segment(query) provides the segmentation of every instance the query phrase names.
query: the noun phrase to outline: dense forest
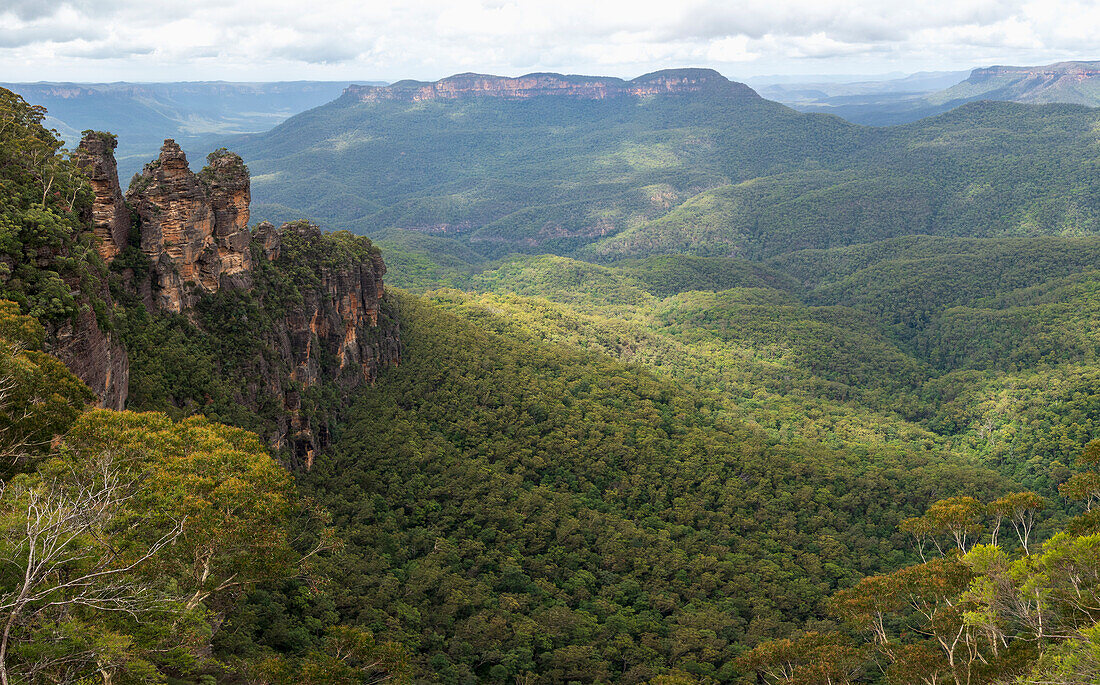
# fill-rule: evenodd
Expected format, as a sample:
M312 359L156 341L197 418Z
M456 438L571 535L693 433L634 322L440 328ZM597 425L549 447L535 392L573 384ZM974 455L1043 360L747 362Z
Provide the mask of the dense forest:
M209 289L175 312L149 304L175 272L150 254L146 189L161 181L170 154L150 164L125 197L130 235L108 260L95 226L102 180L42 126L44 111L0 90L0 650L0 682L6 683L745 683L1091 683L1100 672L1100 405L1100 246L1093 215L1092 109L981 103L900 128L865 129L754 98L720 102L711 96L571 102L545 97L522 102L334 103L276 128L302 142L284 161L257 160L257 194L278 194L284 206L260 205L255 218L290 218L298 210L378 237L378 241L301 222L251 227L246 286ZM85 323L127 351L129 388L125 410L110 410L52 353ZM238 217L217 201L242 159L217 150L193 183L221 216ZM370 160L353 179L339 146L315 150L336 132ZM403 131L406 138L375 137L350 126L367 108L376 131ZM406 230L420 222L459 226L449 233Z

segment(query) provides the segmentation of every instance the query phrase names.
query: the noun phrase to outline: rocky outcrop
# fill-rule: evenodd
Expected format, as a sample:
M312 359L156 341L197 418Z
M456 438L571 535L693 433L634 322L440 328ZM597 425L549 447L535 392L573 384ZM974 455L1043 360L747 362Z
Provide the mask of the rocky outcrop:
M178 313L193 306L202 294L212 294L224 287L248 288L251 262L247 225L249 217L250 187L247 169L238 156L223 150L213 153L209 159L211 165L197 175L191 172L184 151L172 140L166 140L158 159L146 165L141 175L133 181L125 197L138 213L141 249L152 263L152 286L156 308Z
M74 318L57 327L47 326L47 350L59 359L97 395L99 407L117 410L125 408L129 387L129 363L127 351L117 337L101 328L91 307L83 310Z
M223 149L208 155L208 166L192 174L184 153L174 141L166 139L160 153L131 184L123 201L113 157L113 135L94 133L86 135L74 156L91 180L95 198L86 220L98 236L100 253L109 263L133 243L148 259L148 265L133 251L113 265L121 288L131 290L130 306L144 306L153 313L184 313L201 330L204 324L194 307L202 297L233 289L240 297L207 303L214 309L245 301L265 314L231 332L208 330L212 342L259 351L232 358L233 375L248 379L231 391L230 399L269 419L268 441L294 468L310 468L315 454L329 443L329 428L352 389L374 382L381 368L401 360L397 321L385 315L383 277L386 270L379 251L368 239L347 234L329 235L307 222L290 223L278 228L266 221L249 231L250 178L240 157ZM105 273L92 294L84 291L82 313L49 331L49 348L98 394L102 406L121 410L126 405L130 366L126 350L107 330L112 304ZM203 406L190 397L178 401L187 410L201 411ZM253 338L244 345L238 338L243 329ZM70 283L74 292L88 285Z
M281 241L279 233L273 224L268 221L262 221L255 229L252 236L253 241L259 249L262 256L269 261L275 261L281 255Z
M257 227L253 237L258 253L279 268L309 265L315 278L309 283L297 283L300 301L290 305L277 324L273 341L289 373L292 390L283 396L288 415L270 441L277 448L288 448L293 466L309 469L316 452L328 444L327 426L311 425L302 412L300 392L321 385L328 385L343 395L359 386L373 383L379 371L400 361L399 333L396 320L382 320L385 267L380 252L364 239L358 239L357 252L342 250L315 225L307 222L288 223L277 229L265 221Z
M72 158L87 174L94 193L91 216L86 218L91 225L98 239L98 250L102 258L108 263L126 246L131 223L130 215L124 201L118 178L117 166L113 152L117 145L116 137L107 133L86 131Z
M99 407L122 409L126 403L129 387L129 362L126 349L111 329L110 320L113 303L106 276L98 264L90 263L84 276L73 274L65 276L65 284L77 300L76 312L68 319L43 321L46 331L45 349L59 359L97 395ZM71 157L87 176L93 192L92 204L81 211L83 222L96 236L98 254L109 264L127 245L131 223L129 211L124 202L117 176L117 168L113 152L118 142L112 134L88 131ZM44 249L38 256L39 266L46 266L58 259L73 260L68 246L55 249Z
M545 96L561 96L585 99L599 99L693 93L710 93L739 97L758 97L754 90L743 84L730 81L712 69L674 69L655 72L627 81L615 78L577 76L548 73L535 73L514 78L470 73L460 74L434 82L401 81L389 86L378 87L353 85L346 89L343 97L365 102L374 102L390 100L413 102L437 99L455 99L467 97L494 97L508 99L527 99Z
M384 294L383 277L386 269L379 252L373 252L367 261L347 260L340 264L320 266L319 285L302 290L303 303L293 306L285 321L285 328L290 344L286 350L292 362L293 378L308 387L319 382L323 373L319 359L321 351L313 348L314 338L326 347L325 353L336 362L331 380L345 384L357 384L358 380L372 383L380 367L397 361L397 349L389 339L380 347L369 330L378 326L379 307ZM279 243L288 236L307 242L320 242L323 236L318 226L305 222L295 222L283 226L277 235Z
M237 288L250 287L251 254L250 247L251 237L248 225L250 214L250 180L248 170L239 156L222 148L208 156L208 165L199 174L200 179L205 182L214 215L214 234L220 267L219 284Z

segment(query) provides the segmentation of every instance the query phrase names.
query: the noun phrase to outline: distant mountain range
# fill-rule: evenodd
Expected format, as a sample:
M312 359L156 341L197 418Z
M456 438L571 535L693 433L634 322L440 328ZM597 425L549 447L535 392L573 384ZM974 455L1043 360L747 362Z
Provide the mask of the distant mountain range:
M916 74L900 79L847 83L758 83L757 87L762 96L779 101L801 111L832 113L859 124L884 126L906 123L947 111L977 99L1039 104L1048 103L1080 104L1092 107L1100 106L1100 61L1070 61L1042 66L996 66L974 69L966 77L966 72L940 72Z
M212 147L239 135L266 132L292 116L338 99L365 102L385 100L412 102L483 95L515 100L558 94L596 100L616 97L684 93L716 95L723 90L735 95L771 99L803 112L831 113L858 124L877 126L897 125L939 114L975 100L999 100L1026 103L1069 103L1100 107L1100 62L1074 61L1042 66L993 66L966 72L921 72L900 78L839 82L833 78L815 77L802 81L776 77L750 80L754 89L706 69L665 70L633 79L536 73L514 78L467 73L431 82L405 80L390 85L380 81L206 82L124 83L0 83L31 102L48 108L47 125L57 130L61 138L73 146L84 129L107 130L119 136L118 163L123 182L156 156L165 137L172 137L187 151L200 158Z
M48 107L46 125L56 130L71 148L79 142L82 130L90 129L110 131L119 137L119 147L116 153L123 184L146 163L156 157L164 138L173 137L186 149L205 154L212 137L269 130L290 116L325 103L339 96L351 82L304 81L261 83L218 82L142 83L0 83L33 104Z
M629 81L545 74L514 78L464 74L434 83L400 83L384 88L351 87L337 100L293 117L271 131L224 141L252 168L253 217L281 221L302 216L385 240L391 256L398 242L437 265L458 255L468 264L516 253L549 253L600 261L688 253L700 256L764 259L798 249L829 249L916 234L979 237L1092 233L1100 230L1100 182L1092 172L1091 142L1100 111L1069 104L1034 105L977 101L910 125L885 128L861 127L836 117L794 111L710 70L668 70Z
M1100 106L1100 61L1087 62L1074 61L1036 67L1000 66L975 69L966 80L926 98L933 104L948 104L979 99L1001 100L1028 103L1063 103L1080 104L1092 107Z

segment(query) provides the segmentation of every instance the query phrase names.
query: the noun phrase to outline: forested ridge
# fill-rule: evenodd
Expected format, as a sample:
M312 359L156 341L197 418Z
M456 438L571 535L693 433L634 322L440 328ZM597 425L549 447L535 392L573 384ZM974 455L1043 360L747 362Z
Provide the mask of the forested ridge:
M901 128L865 129L755 99L735 105L708 97L571 103L541 99L489 108L467 102L376 107L371 130L416 133L420 143L403 150L347 125L363 112L341 102L303 118L289 120L300 177L340 171L331 132L376 151L362 195L346 178L285 191L286 207L342 207L333 227L378 228L377 241L292 223L274 247L273 227L253 230L251 288L210 292L179 313L151 309L139 284L152 267L135 232L110 265L97 253L87 175L41 125L43 112L5 94L0 164L0 459L0 678L6 682L335 683L1084 683L1100 678L1098 517L1100 445L1100 242L1092 222L1092 109L980 103ZM355 386L305 304L351 266L377 259L379 243L389 270L367 345L399 329L393 364L372 367L369 385ZM83 314L128 350L129 410L94 409L95 395L45 350ZM286 361L270 341L294 335L308 345L320 383L270 374ZM298 437L313 430L307 458L272 437ZM407 231L409 220L447 223L447 232ZM463 155L439 154L457 140L460 121Z

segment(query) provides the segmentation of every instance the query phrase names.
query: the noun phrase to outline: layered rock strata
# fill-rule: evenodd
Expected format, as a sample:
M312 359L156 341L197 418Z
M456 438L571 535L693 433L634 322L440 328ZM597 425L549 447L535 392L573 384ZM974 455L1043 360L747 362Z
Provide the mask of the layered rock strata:
M250 186L247 168L236 154L220 150L209 156L210 165L198 175L191 172L184 151L171 139L165 141L157 160L147 165L127 192L126 199L137 211L140 231L140 247L152 264L152 288L157 309L179 313L193 306L202 294L212 294L224 287L249 288L251 262L248 230Z
M99 398L98 406L118 410L124 408L129 390L129 362L125 346L102 320L114 305L105 280L95 279L82 283L79 278L71 277L66 284L72 291L80 293L80 308L75 316L59 324L47 323L46 349L69 367ZM117 144L113 135L90 131L85 134L73 156L74 160L87 175L94 194L91 210L84 220L97 237L97 250L105 262L110 263L126 246L131 224L129 211L124 202L117 175L117 167L113 152ZM90 283L94 284L94 292L83 291Z
M345 90L344 96L363 102L375 102L389 100L413 102L438 99L455 99L467 97L493 97L507 99L527 99L544 96L564 96L585 99L603 99L619 97L644 97L658 95L707 92L738 97L759 97L751 88L743 84L730 81L714 70L706 69L674 69L655 72L629 81L614 78L577 76L548 73L535 73L513 78L471 73L459 74L434 82L401 81L391 85L377 87L353 85Z
M310 468L314 454L328 443L327 416L318 422L307 418L302 408L302 393L318 386L334 386L339 394L373 382L381 367L399 362L400 348L396 321L379 322L385 267L379 251L364 238L348 237L340 247L309 222L290 223L277 228L265 221L249 232L250 177L240 157L223 149L208 155L208 165L196 174L191 172L185 154L173 140L166 140L158 159L147 165L128 190L126 199L136 210L140 248L151 264L148 281L131 285L151 310L189 315L200 298L228 290L246 291L270 312L277 312L271 330L256 330L279 363L257 358L251 371L256 382L241 390L240 401L247 406L264 404L263 395L278 397L284 407L267 437L272 447L287 454L292 467ZM255 259L265 261L277 272L292 273L297 296L292 303L271 303L267 280L258 283Z
M328 425L335 417L303 410L303 394L316 390L344 395L360 385L373 383L380 369L401 360L397 321L383 315L385 265L378 250L366 239L344 234L336 240L306 221L276 227L266 221L249 231L250 177L240 157L223 149L208 155L208 165L197 174L191 172L185 154L173 140L166 140L158 158L146 166L123 197L118 183L113 135L89 132L73 156L90 179L95 198L87 222L97 236L99 253L108 264L130 249L125 268L114 266L122 282L152 312L182 313L198 324L193 308L200 299L229 289L244 292L272 315L268 323L254 329L263 348L270 351L247 363L250 382L240 389L239 400L244 406L270 406L272 398L283 405L266 436L273 448L285 454L292 467L309 468L317 451L328 444ZM50 332L50 350L70 367L99 397L101 406L117 409L125 407L129 382L128 352L100 323L91 300L99 299L109 312L113 305L104 279L93 293L83 294L88 304L79 316ZM294 297L275 297L272 278L292 281ZM138 249L148 258L148 270L133 261Z
M118 178L117 165L112 151L118 146L114 135L98 132L86 131L72 158L86 173L94 193L94 199L91 217L86 217L98 239L98 252L108 264L126 245L131 224L129 211L126 207Z
M290 261L305 262L316 265L314 284L298 284L301 301L289 306L285 316L278 321L273 342L290 373L291 386L305 390L328 383L344 394L360 385L373 383L380 369L400 362L400 342L397 321L380 319L383 301L385 265L377 248L358 258L316 260L309 250L296 249L292 254L286 242L299 246L323 246L327 240L318 227L307 222L287 223L278 229L263 221L252 234L258 257L280 265ZM309 469L317 451L326 446L329 438L326 425L313 426L303 416L299 390L292 390L285 394L286 418L270 438L276 448L288 448L293 466Z
M129 390L129 360L125 347L115 335L101 329L96 316L91 307L82 309L76 317L56 327L47 326L47 350L59 359L97 395L99 407L117 410L124 410Z

